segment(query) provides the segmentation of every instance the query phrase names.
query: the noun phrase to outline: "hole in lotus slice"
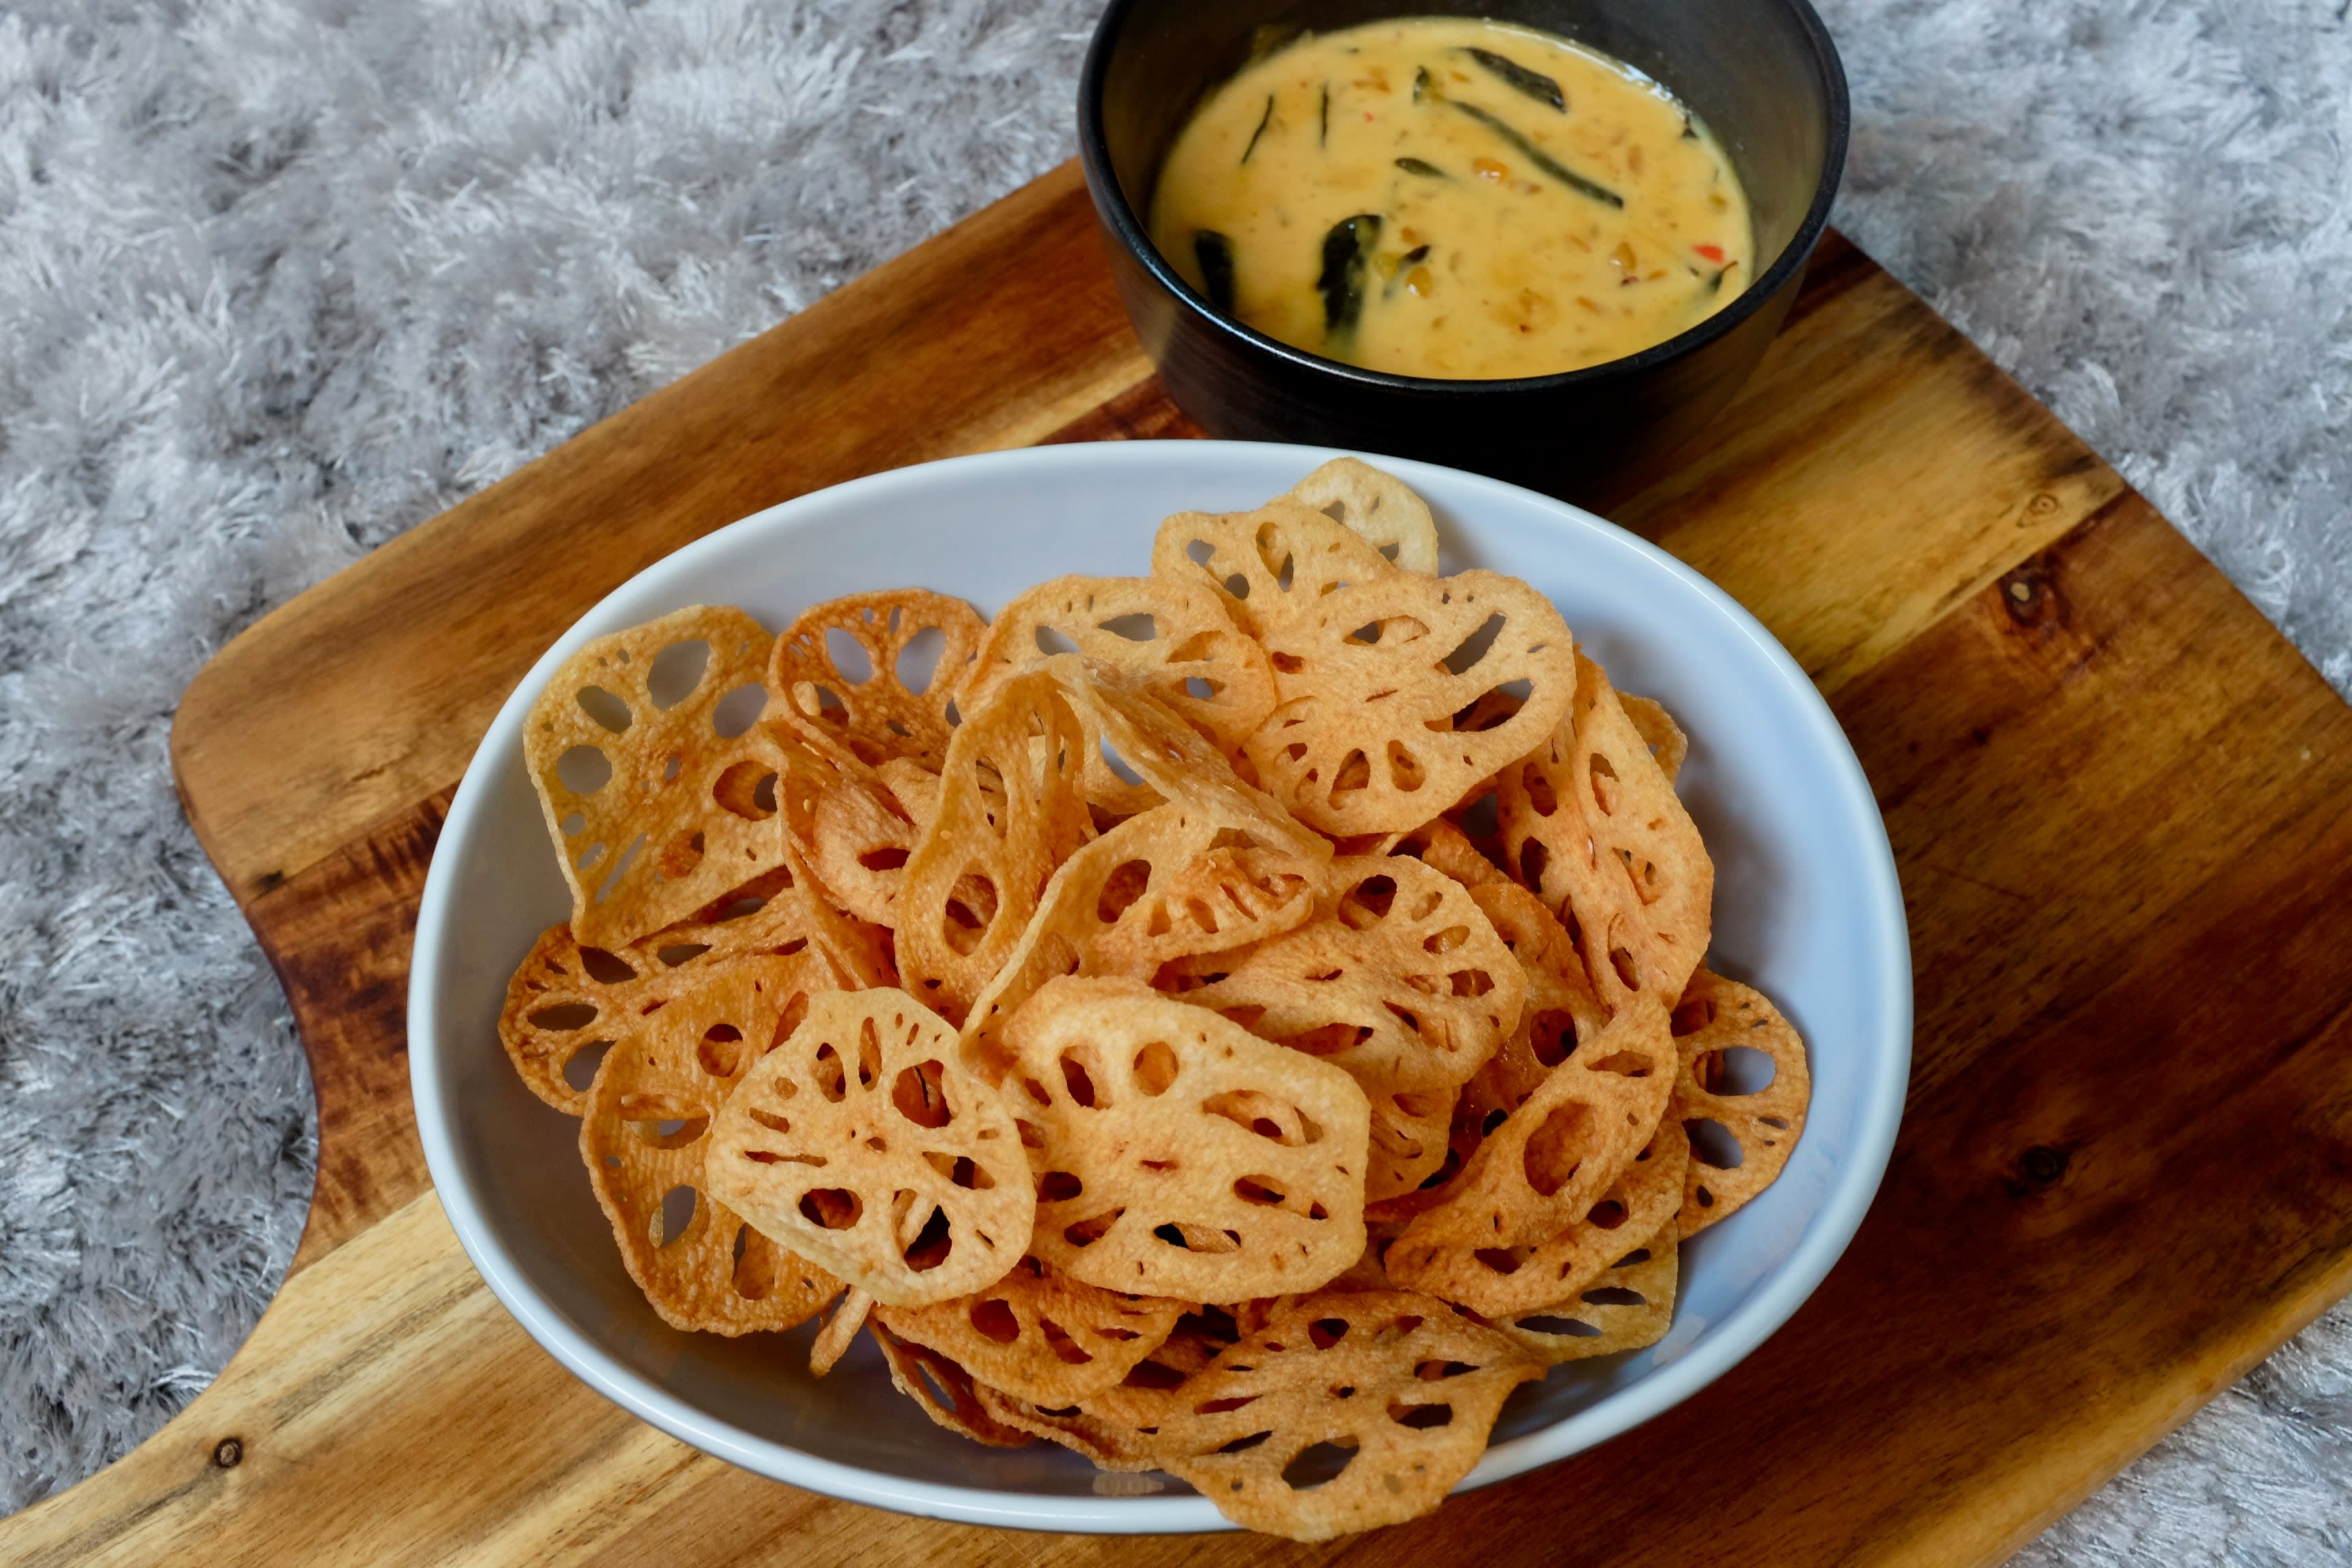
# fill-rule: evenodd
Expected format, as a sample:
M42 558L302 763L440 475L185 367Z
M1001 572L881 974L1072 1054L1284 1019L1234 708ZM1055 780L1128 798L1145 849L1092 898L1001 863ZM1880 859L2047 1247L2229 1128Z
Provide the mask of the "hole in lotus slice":
M1280 1479L1293 1491L1313 1491L1338 1480L1360 1451L1355 1445L1319 1441L1304 1448L1283 1468Z
M593 1084L596 1071L613 1042L600 1039L586 1043L571 1053L563 1062L562 1074L564 1081L573 1089L584 1094Z
M1773 1086L1778 1070L1771 1056L1761 1050L1735 1045L1702 1053L1693 1065L1693 1075L1699 1087L1710 1094L1727 1097L1741 1097L1760 1093Z
M602 687L591 685L579 689L575 699L580 708L598 725L614 735L625 733L635 721L635 716L626 701L618 695Z
M903 1256L908 1268L918 1274L938 1269L946 1263L953 1251L953 1241L950 1218L944 1207L934 1207L914 1239L904 1250Z
M828 1230L847 1230L856 1226L863 1214L863 1201L856 1193L844 1188L812 1188L802 1194L797 1206L802 1215L812 1223Z
M697 1044L696 1056L700 1069L714 1078L731 1080L740 1069L747 1055L740 1031L730 1024L713 1025Z
M953 1117L942 1086L944 1065L934 1058L901 1069L894 1080L891 1101L899 1115L918 1126L931 1130L946 1126Z
M1744 1163L1745 1152L1738 1138L1722 1123L1712 1119L1686 1119L1684 1128L1691 1142L1691 1158L1699 1163L1718 1170L1737 1170Z
M767 694L763 686L747 683L736 687L722 696L711 710L711 728L719 739L733 740L746 733L766 706Z
M969 1310L969 1319L974 1330L998 1344L1012 1344L1020 1337L1022 1331L1020 1321L1010 1305L1001 1298L984 1297L974 1301Z
M570 748L559 757L556 765L557 775L566 788L580 795L592 795L603 789L612 779L614 769L608 754L599 747L583 744Z
M656 1248L677 1246L693 1227L700 1209L700 1195L695 1186L681 1184L668 1189L648 1223L648 1239Z
M674 709L694 694L710 666L711 647L709 642L698 638L674 643L656 655L646 675L646 689L655 705L664 710Z

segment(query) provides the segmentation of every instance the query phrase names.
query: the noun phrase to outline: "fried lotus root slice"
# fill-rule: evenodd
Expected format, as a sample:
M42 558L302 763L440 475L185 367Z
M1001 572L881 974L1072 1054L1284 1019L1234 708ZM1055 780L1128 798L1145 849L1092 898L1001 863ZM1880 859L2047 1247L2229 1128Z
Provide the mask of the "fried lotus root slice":
M1384 556L1408 571L1435 575L1439 569L1439 544L1433 519L1426 502L1400 479L1353 457L1342 457L1323 464L1293 487L1289 496L1325 513L1366 539Z
M759 691L772 639L753 619L733 608L693 607L589 643L560 668L532 708L525 731L525 759L572 895L572 929L583 942L612 948L677 921L780 862L772 789L781 764L771 742L724 700L740 690Z
M1567 931L1534 894L1512 882L1501 881L1472 889L1472 898L1517 962L1528 986L1518 1026L1465 1089L1465 1101L1484 1135L1500 1117L1515 1110L1582 1045L1596 1040L1610 1023L1610 1015L1593 990L1583 962Z
M1646 1348L1663 1339L1671 1325L1679 1272L1678 1233L1672 1221L1659 1234L1633 1250L1570 1298L1497 1322L1496 1328L1549 1365Z
M747 956L790 956L813 948L826 961L837 986L861 988L894 978L877 931L831 910L795 872L788 851L787 863L733 890L689 918L615 949L583 948L564 924L548 928L511 978L499 1027L501 1042L528 1088L553 1108L577 1117L584 1108L586 1093L567 1078L580 1052L614 1044L635 1026L635 1018L667 998L667 989L656 984L694 967Z
M1580 936L1589 972L1604 1002L1613 1007L1633 991L1646 991L1672 1006L1704 955L1710 935L1714 868L1696 827L1646 740L1627 714L1600 666L1579 653L1575 710L1530 752L1502 772L1497 782L1497 808L1509 866Z
M977 1391L983 1407L994 1419L1075 1451L1108 1472L1137 1472L1159 1468L1156 1452L1157 1424L1171 1410L1173 1394L1208 1367L1223 1347L1181 1329L1133 1366L1119 1383L1079 1404L1055 1405L1026 1399L982 1384Z
M908 589L845 596L805 609L776 641L767 679L771 699L763 718L788 727L841 765L875 767L892 758L910 759L936 772L944 763L951 734L950 704L987 629L984 621L962 601L923 590Z
M1262 640L1271 629L1311 616L1326 597L1347 585L1386 577L1397 570L1372 542L1318 510L1291 497L1282 497L1251 511L1223 514L1181 512L1162 521L1151 552L1153 575L1173 581L1207 584L1241 631Z
M1161 1467L1192 1484L1229 1519L1251 1529L1309 1542L1412 1519L1435 1509L1480 1458L1505 1399L1518 1384L1542 1376L1543 1363L1501 1333L1463 1319L1440 1301L1409 1291L1320 1292L1304 1299L1187 1381L1156 1434ZM1335 1477L1295 1472L1299 1458L1319 1444L1351 1451Z
M1507 1247L1549 1238L1586 1214L1653 1136L1665 1109L1676 1061L1664 1012L1653 999L1642 998L1621 1013L1591 1044L1552 1068L1528 1099L1486 1134L1448 1190L1446 1201L1415 1216L1399 1247Z
M1266 789L1301 820L1333 836L1410 831L1456 805L1499 771L1537 747L1568 712L1578 683L1570 632L1551 603L1523 582L1494 572L1472 571L1444 579L1402 572L1333 592L1308 616L1267 631L1264 639L1275 668L1280 704L1243 748ZM1521 705L1486 729L1457 728L1491 692L1525 683Z
M887 1307L922 1306L983 1289L1002 1278L1026 1250L1036 1202L1013 1121L993 1092L957 1066L953 1030L904 992L879 989L815 996L801 1026L755 1063L713 1123L708 1156L709 1189L772 1238L809 1257Z
M709 965L666 986L670 998L605 1056L587 1097L579 1143L596 1199L611 1224L626 1269L662 1318L677 1329L731 1334L789 1329L806 1320L841 1289L840 1280L751 1226L707 1184L703 1167L709 1130L728 1097L758 1057L833 981L821 958L807 952L792 958L755 957Z
M1055 870L1093 835L1082 784L1086 751L1084 733L1053 675L1041 671L1013 677L964 721L949 749L935 816L907 861L898 898L897 957L908 991L959 1023L1018 944Z
M974 706L1005 679L1066 651L1114 674L1123 685L1150 693L1231 755L1276 706L1274 676L1265 652L1254 640L1235 628L1214 593L1200 581L1159 577L1071 577L1057 578L1025 591L998 612L966 682L964 706Z
M1330 845L1323 837L1294 820L1276 800L1236 774L1227 759L1170 709L1149 693L1129 689L1067 653L1046 662L1086 725L1090 747L1114 754L1140 779L1140 809L1164 802L1188 805L1230 827L1246 832L1255 843L1321 864L1330 859Z
M559 924L546 930L511 977L499 1024L500 1041L525 1086L551 1108L575 1117L584 1112L587 1089L574 1087L565 1076L573 1060L584 1050L610 1045L636 1024L631 1003L641 978L637 970L618 956L598 950L583 951L572 938L568 925Z
M1385 853L1415 858L1472 889L1509 881L1505 873L1484 856L1464 830L1453 822L1440 816L1394 838Z
M1266 1043L1217 1016L1119 978L1068 978L1049 983L1013 1017L1005 1034L1017 1059L1004 1096L1039 1137L1031 1157L1039 1180L1034 1255L1070 1277L1110 1289L1196 1300L1234 1300L1315 1288L1349 1266L1360 1251L1370 1110L1360 1089L1341 1070Z
M1257 1035L1339 1066L1374 1094L1444 1090L1469 1080L1517 1024L1525 991L1523 973L1467 889L1432 868L1406 858L1364 857L1339 859L1315 921L1240 954L1222 976L1180 992L1185 1000L1223 1013ZM1214 960L1188 966L1213 971Z
M1368 1094L1371 1111L1370 1152L1364 1200L1370 1205L1414 1192L1443 1167L1449 1147L1449 1131L1459 1090L1450 1089Z
M1166 1341L1186 1304L1158 1298L1123 1295L1071 1279L1034 1258L1024 1258L1002 1279L972 1295L919 1308L881 1308L877 1315L895 1334L950 1356L981 1383L1045 1407L1066 1405L1113 1386Z
M1440 1296L1497 1322L1575 1297L1626 1253L1624 1237L1655 1234L1673 1224L1681 1204L1690 1145L1679 1124L1668 1118L1596 1202L1548 1238L1517 1246L1433 1246L1408 1232L1389 1248L1383 1262L1398 1285Z
M913 816L893 792L877 778L871 781L841 777L821 788L814 802L809 858L812 868L852 915L873 923L895 927L898 921L898 898L904 878L904 868L919 837L919 828Z
M1693 1132L1693 1152L1680 1221L1681 1234L1688 1237L1738 1210L1777 1179L1801 1136L1810 1099L1810 1076L1804 1041L1762 994L1700 969L1673 1016L1679 1068L1669 1115ZM1738 1151L1739 1163L1728 1168L1714 1163L1703 1123L1720 1127ZM1766 1082L1732 1054L1739 1047L1762 1053L1772 1075Z
M1618 698L1629 721L1649 747L1661 770L1670 784L1676 784L1682 763L1688 758L1689 739L1664 705L1651 699L1621 692Z
M1056 871L1018 945L969 1013L963 1037L967 1062L994 1082L1010 1060L1001 1037L1005 1021L1045 982L1069 974L1122 973L1146 981L1174 959L1235 949L1294 928L1311 916L1328 868L1279 849L1259 848L1247 833L1191 805L1171 803L1129 818L1078 851Z
M1030 1434L993 1419L970 1373L949 1357L896 1335L881 1323L869 1321L867 1327L883 1353L893 1386L916 1403L937 1426L990 1447L1010 1447L1025 1446L1034 1440Z

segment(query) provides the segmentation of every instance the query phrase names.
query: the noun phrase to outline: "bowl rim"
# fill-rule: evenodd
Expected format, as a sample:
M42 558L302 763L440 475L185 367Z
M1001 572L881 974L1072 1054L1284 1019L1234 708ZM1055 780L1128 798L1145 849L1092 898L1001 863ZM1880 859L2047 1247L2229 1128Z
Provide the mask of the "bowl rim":
M1101 110L1104 85L1128 16L1142 0L1109 0L1091 38L1081 69L1077 105L1079 159L1099 217L1119 245L1190 317L1219 334L1310 374L1324 374L1365 389L1409 395L1500 396L1564 390L1633 375L1695 353L1739 328L1799 276L1826 228L1843 174L1851 132L1850 94L1841 58L1825 24L1808 0L1757 0L1788 11L1803 33L1826 90L1826 133L1822 165L1810 205L1793 235L1768 268L1726 307L1686 331L1633 354L1550 374L1493 379L1410 376L1347 364L1282 342L1214 310L1160 255L1112 168Z
M1629 1430L1686 1399L1745 1359L1784 1324L1830 1272L1857 1232L1887 1168L1908 1088L1914 995L1906 907L1874 793L1831 709L1792 656L1737 600L1661 548L1572 504L1498 479L1411 459L1276 443L1183 440L1091 443L1019 448L912 464L813 491L715 530L631 575L578 617L522 677L485 732L445 816L414 925L407 1012L413 1105L436 1195L470 1262L498 1300L540 1346L604 1398L667 1434L749 1471L822 1494L923 1517L1017 1529L1125 1534L1192 1532L1234 1529L1199 1494L1116 1497L1011 1492L891 1476L788 1446L712 1415L619 1363L536 1289L467 1186L451 1121L444 1117L443 1053L480 1031L443 1025L439 995L442 957L457 918L457 877L442 848L465 847L520 742L535 697L618 598L653 594L793 514L896 491L918 493L994 468L1149 460L1177 447L1212 461L1224 452L1293 454L1305 469L1337 455L1364 455L1417 487L1422 479L1534 500L1600 547L1650 559L1724 614L1769 672L1792 691L1807 733L1800 739L1822 760L1841 812L1858 822L1869 862L1854 894L1871 907L1872 952L1856 965L1886 977L1886 991L1864 1047L1878 1073L1874 1091L1857 1097L1852 1148L1791 1250L1687 1353L1557 1422L1489 1447L1454 1491L1470 1490L1525 1473Z

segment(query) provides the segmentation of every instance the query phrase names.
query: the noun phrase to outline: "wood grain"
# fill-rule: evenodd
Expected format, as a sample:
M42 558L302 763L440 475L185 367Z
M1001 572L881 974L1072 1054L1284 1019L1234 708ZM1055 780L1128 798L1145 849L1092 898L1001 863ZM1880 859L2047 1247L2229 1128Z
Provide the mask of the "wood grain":
M880 465L1003 441L1189 435L1125 334L1066 170L559 451L263 622L198 681L174 734L187 803L287 984L321 1092L321 1183L297 1273L215 1387L121 1464L0 1526L5 1562L660 1563L1419 1563L1472 1542L1496 1563L1981 1563L1998 1561L2352 1286L2352 711L2147 504L1907 292L1842 241L1825 246L1785 335L1705 453L1615 512L1723 583L1782 638L1829 693L1878 794L1905 884L1918 974L1916 1064L1906 1123L1879 1201L1846 1258L1786 1329L1702 1395L1595 1452L1452 1503L1437 1519L1318 1549L1216 1537L1112 1541L998 1532L890 1517L754 1479L679 1446L604 1403L534 1347L474 1277L428 1192L409 1116L399 1009L415 901L451 784L511 679L578 610L640 564L744 510ZM1045 290L1007 289L982 253L1011 246L1052 268ZM900 374L943 321L956 321L970 364ZM316 721L373 692L370 737ZM559 544L565 563L522 592L520 576ZM787 442L823 406L846 427ZM976 413L983 375L1009 377L1002 404ZM583 527L582 499L603 497L612 527ZM527 606L503 629L490 616L503 592Z

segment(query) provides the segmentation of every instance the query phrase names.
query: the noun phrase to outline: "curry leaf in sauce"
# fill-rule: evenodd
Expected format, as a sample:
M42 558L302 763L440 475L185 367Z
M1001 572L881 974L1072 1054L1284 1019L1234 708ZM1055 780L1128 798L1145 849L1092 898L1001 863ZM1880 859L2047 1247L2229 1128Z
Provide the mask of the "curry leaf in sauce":
M1369 256L1378 242L1384 222L1379 215L1358 214L1334 226L1325 237L1318 288L1323 298L1327 336L1343 336L1352 331L1360 320L1363 303L1363 288Z
M1221 312L1231 314L1234 308L1234 268L1233 246L1229 237L1213 230L1203 230L1196 232L1193 242L1194 257L1202 275L1205 291L1212 305Z
M1624 206L1623 198L1616 193L1565 167L1512 126L1481 107L1449 99L1451 106L1486 127L1549 177L1591 198L1619 209Z
M1565 113L1567 106L1564 92L1555 79L1523 66L1505 56L1480 47L1469 47L1465 52L1485 69L1526 96Z
M1266 99L1264 111L1240 159L1241 163L1246 164L1255 152L1271 120L1276 101L1274 95L1269 94Z

